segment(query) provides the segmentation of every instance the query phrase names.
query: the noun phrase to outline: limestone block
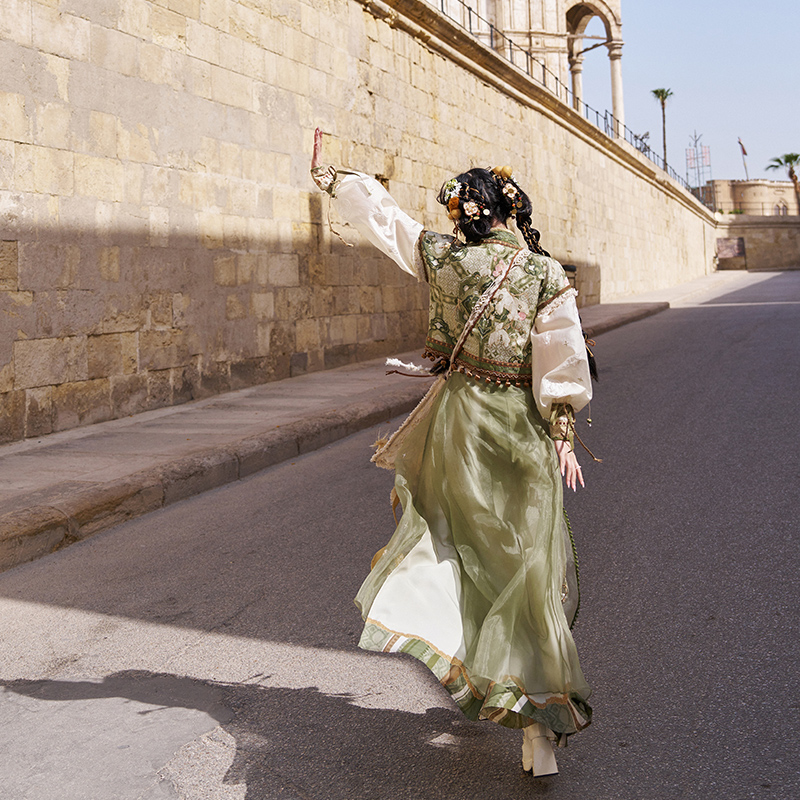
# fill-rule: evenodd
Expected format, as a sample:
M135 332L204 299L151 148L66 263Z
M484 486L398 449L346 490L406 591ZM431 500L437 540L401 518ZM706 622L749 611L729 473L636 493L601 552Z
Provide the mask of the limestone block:
M138 333L119 333L88 336L87 343L88 377L91 379L136 373L138 358Z
M182 15L166 8L154 5L151 10L150 19L151 34L153 42L166 48L185 52L186 42L186 18Z
M58 431L112 419L110 396L110 384L107 378L96 380L84 380L74 383L63 383L52 388L52 400L54 411L54 430Z
M272 335L275 325L275 321L265 321L258 323L256 330L256 354L260 356L265 356L269 355L271 351Z
M247 308L239 297L235 294L229 294L226 298L226 320L245 319L248 315Z
M13 361L8 361L10 362L0 366L0 394L12 391L14 387L14 366ZM13 344L9 341L8 346L9 351L13 348Z
M223 32L219 34L219 66L224 68L241 74L245 74L244 41L237 36Z
M253 292L251 295L251 314L259 320L264 320L273 319L275 314L275 307L274 294L271 292Z
M14 342L13 348L15 368L15 388L23 389L85 380L88 373L86 336L24 340Z
M58 103L48 103L44 104L37 104L36 113L34 118L36 131L35 138L37 144L55 148L68 149L70 141L70 126L71 114L68 106Z
M190 359L186 333L181 330L144 330L139 333L139 368L144 371L162 370L186 365Z
M75 154L75 192L80 195L97 198L109 202L119 202L123 201L124 171L121 163L115 159L100 158L81 154Z
M50 54L42 54L46 71L55 79L57 98L65 103L69 101L68 90L68 86L70 71L70 60Z
M0 186L4 186L8 187L13 186L14 178L14 163L15 147L14 142L0 139Z
M5 443L23 438L24 434L25 400L25 391L11 391L0 394L0 443Z
M25 97L20 94L0 92L0 138L20 142L32 142L30 119L25 107Z
M114 115L92 110L89 114L89 128L88 153L113 158L117 156L118 141L117 128L119 121Z
M172 389L172 400L173 404L178 404L190 401L197 398L200 382L199 359L196 358L188 365L170 370L170 378Z
M153 206L149 207L149 235L148 242L151 247L168 247L169 243L170 225L170 215L169 208Z
M114 418L125 416L139 412L148 408L148 379L146 374L142 373L127 375L115 375L110 377L110 385L112 414Z
M18 245L17 241L0 241L0 291L16 291L18 288Z
M210 27L220 31L228 32L230 28L230 24L233 14L233 8L234 4L233 0L218 0L217 2L211 3L202 3L201 8L200 21Z
M153 147L154 139L149 128L142 123L129 126L121 120L117 124L117 154L120 159L134 161L155 163L157 159Z
M225 255L216 256L213 263L214 279L214 283L219 286L237 286L237 281L236 255L225 254Z
M237 277L237 281L238 285L245 285L250 283L256 278L258 270L259 256L255 253L243 253L237 255L236 261Z
M198 388L198 397L203 397L227 391L230 389L230 364L227 362L219 362L209 359L204 359L202 362L200 384Z
M120 248L115 246L100 248L98 252L98 269L101 277L104 281L113 282L119 282L120 278Z
M25 393L26 399L25 430L25 438L46 435L54 431L55 415L52 399L52 386L28 389Z
M72 152L44 147L16 143L15 150L14 186L17 190L22 191L59 195L69 195L73 193L74 161Z
M209 249L216 249L224 247L224 236L222 215L208 212L198 212L197 217L198 230L201 242L203 246Z
M133 76L137 74L137 52L139 44L139 40L129 34L98 25L91 25L91 61L102 68L128 76Z
M33 292L0 291L0 365L6 365L12 361L14 340L25 339L36 334L36 316L33 304ZM4 367L3 385L13 371L9 373Z
M66 288L73 285L76 279L81 257L81 249L79 245L61 245L27 241L21 241L18 246L18 275L20 287L27 290L42 291L58 288Z
M320 330L320 321L315 319L298 319L295 328L296 346L297 352L304 352L314 350L320 347L322 338Z
M246 250L248 245L247 238L247 220L237 215L222 214L223 236L224 245L228 248L234 250Z
M237 2L230 5L231 18L228 31L245 41L255 44L260 44L265 41L265 29L264 24L269 17L265 16L265 11L274 16L282 13L272 3L269 7L259 3L245 3ZM289 17L284 17L282 21L288 21ZM295 10L294 17L298 18Z
M32 44L43 52L85 62L89 58L91 25L90 21L65 13L59 13L58 9L45 6L38 2L33 2L31 9L32 31Z
M172 404L172 395L171 372L170 368L162 370L151 370L147 372L147 407L150 409L162 408Z
M141 39L147 39L150 35L150 16L152 4L147 0L118 0L118 21L117 26L119 30Z
M173 316L172 300L173 294L164 290L163 292L154 292L143 296L143 304L146 310L146 314L144 327L148 329L154 329L167 330L172 328Z
M249 111L255 111L254 94L254 83L251 78L213 64L211 69L212 99L216 102L245 109Z
M187 313L192 301L191 295L187 293L174 293L172 296L172 327L177 328L184 328L188 326Z
M166 0L165 5L170 9L184 16L193 20L199 20L200 14L201 0Z
M212 99L211 63L195 58L187 57L187 66L183 76L185 83L186 91L208 100Z
M269 282L274 286L295 286L299 285L299 259L297 255L289 254L281 255L275 254L270 257L269 268Z
M0 38L16 42L27 46L31 45L31 0L4 0L3 7L3 12L0 16Z
M220 63L220 32L216 29L194 19L187 19L186 24L187 46L187 53L199 59L213 63Z

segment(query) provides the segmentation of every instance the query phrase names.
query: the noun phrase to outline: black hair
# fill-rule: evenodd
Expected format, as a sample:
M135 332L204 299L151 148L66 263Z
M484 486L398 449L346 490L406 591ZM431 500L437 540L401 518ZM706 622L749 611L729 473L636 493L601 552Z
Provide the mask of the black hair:
M539 244L540 232L531 226L532 205L528 196L511 177L505 177L491 170L480 168L474 168L455 177L460 186L457 204L447 196L445 183L437 197L439 203L446 206L453 219L457 216L456 224L468 242L477 243L491 235L492 228L498 223L506 224L509 217L515 216L517 225L531 251L541 255L550 256ZM477 215L469 216L464 213L464 205L474 200L479 210ZM505 190L507 186L513 187L512 191Z

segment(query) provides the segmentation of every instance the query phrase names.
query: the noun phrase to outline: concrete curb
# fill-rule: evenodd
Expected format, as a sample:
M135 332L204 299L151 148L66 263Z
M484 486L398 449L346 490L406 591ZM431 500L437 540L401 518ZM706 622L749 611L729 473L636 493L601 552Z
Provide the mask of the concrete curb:
M385 422L412 409L428 388L429 381L411 381L409 385L348 404L338 409L316 415L222 446L214 447L157 467L149 468L117 480L89 485L83 489L37 497L38 505L0 515L0 572L48 554L126 521L192 496L243 478L302 454L312 451L378 423Z
M405 385L378 392L334 410L321 413L230 443L212 448L108 482L92 484L80 489L37 496L35 506L0 514L0 572L28 562L151 511L243 478L292 458L312 451L378 423L412 410L430 385L428 381L414 380ZM587 309L586 333L592 337L665 310L670 303L625 304Z
M584 332L591 338L631 323L659 313L670 308L670 302L655 302L654 303L628 304L615 304L608 310L606 319L601 307L592 315L599 317L595 320L584 325Z

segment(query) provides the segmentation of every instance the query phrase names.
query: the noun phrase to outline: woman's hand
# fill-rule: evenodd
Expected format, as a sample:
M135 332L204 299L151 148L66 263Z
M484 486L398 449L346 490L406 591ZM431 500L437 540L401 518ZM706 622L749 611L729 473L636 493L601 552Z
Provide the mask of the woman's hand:
M562 440L555 440L555 445L559 460L559 464L561 475L565 477L567 487L576 491L577 483L585 487L581 468L574 453L571 448L569 442Z
M317 127L314 134L314 143L311 164L311 169L320 166L322 149L322 133L321 128Z

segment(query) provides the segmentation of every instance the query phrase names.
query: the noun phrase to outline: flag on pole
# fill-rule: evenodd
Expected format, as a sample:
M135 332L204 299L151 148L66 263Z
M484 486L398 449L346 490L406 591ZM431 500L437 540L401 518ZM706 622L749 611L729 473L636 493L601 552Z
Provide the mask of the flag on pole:
M743 143L742 142L741 138L738 138L738 142L741 148L743 156L747 156L747 152Z

